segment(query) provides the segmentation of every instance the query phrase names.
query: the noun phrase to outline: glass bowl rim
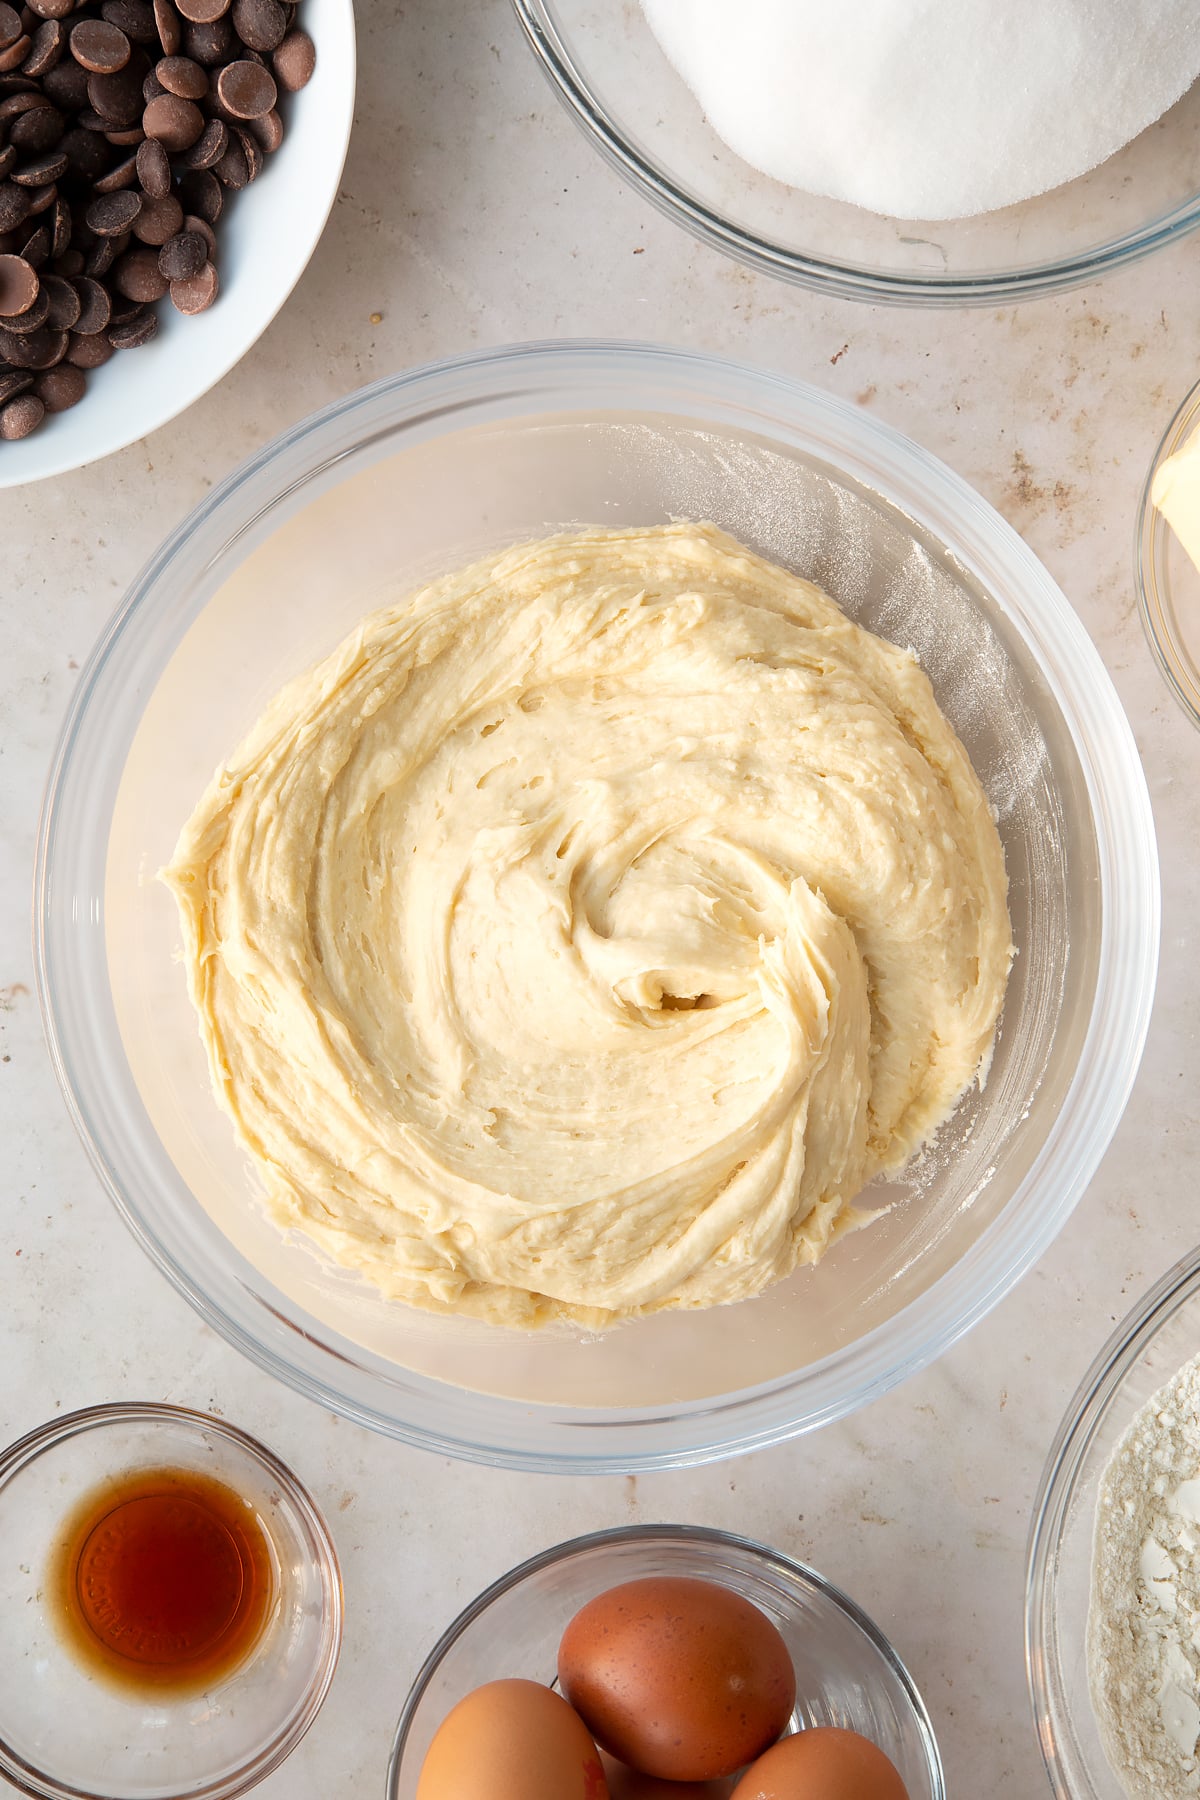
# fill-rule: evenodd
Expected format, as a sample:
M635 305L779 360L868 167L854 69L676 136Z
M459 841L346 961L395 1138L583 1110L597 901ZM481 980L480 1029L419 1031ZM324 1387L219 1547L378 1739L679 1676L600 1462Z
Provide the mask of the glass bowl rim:
M767 1544L717 1527L652 1522L607 1528L577 1536L532 1555L491 1583L460 1611L438 1638L413 1679L398 1722L389 1757L386 1787L387 1800L394 1800L408 1736L418 1707L441 1663L466 1630L498 1600L537 1573L590 1552L622 1545L659 1543L732 1549L745 1553L795 1584L815 1589L861 1630L895 1675L911 1709L926 1756L934 1800L946 1800L945 1778L939 1749L926 1704L908 1668L883 1631L856 1601L814 1568Z
M1200 1249L1193 1249L1180 1258L1129 1310L1109 1334L1068 1403L1046 1460L1032 1508L1026 1565L1025 1650L1027 1685L1036 1733L1055 1800L1081 1800L1077 1790L1069 1787L1057 1748L1049 1695L1059 1667L1056 1633L1049 1628L1054 1607L1057 1559L1067 1514L1075 1498L1083 1462L1127 1375L1163 1326L1200 1293Z
M208 493L151 555L99 636L71 697L49 773L37 840L34 899L35 967L47 1047L71 1117L105 1190L151 1260L213 1328L276 1377L348 1418L423 1448L501 1467L591 1473L687 1466L779 1441L846 1414L941 1354L1008 1292L1054 1238L1090 1180L1127 1101L1148 1030L1160 933L1160 885L1152 810L1132 732L1100 656L1060 589L1023 540L969 484L903 434L848 403L797 379L706 353L626 340L557 340L485 348L384 377L303 418L241 463ZM261 1292L227 1273L211 1294L178 1260L108 1154L114 1122L89 1116L72 1073L84 1027L60 1014L53 912L65 791L82 780L76 750L97 696L143 621L163 611L162 587L175 559L198 533L211 560L308 481L373 442L502 404L515 419L537 409L571 412L598 384L615 395L619 381L636 382L646 410L674 408L785 444L799 440L927 529L967 568L984 568L1005 594L1004 613L1028 645L1068 729L1086 786L1096 831L1104 920L1088 1028L1066 1100L1014 1197L973 1246L915 1303L823 1359L763 1383L699 1401L635 1408L537 1407L556 1435L552 1449L526 1441L530 1404L463 1389L405 1370L406 1383L437 1422L410 1422L378 1399L378 1375L363 1352L290 1301L255 1270ZM782 1412L780 1397L837 1369L837 1391ZM487 1441L475 1441L452 1409L462 1393L487 1407ZM368 1375L370 1401L348 1394L334 1372L345 1362ZM272 478L273 466L284 456L304 462L281 488ZM1057 1180L1031 1219L1030 1188L1048 1188L1047 1164ZM348 452L333 440L350 420L361 432ZM648 1441L665 1420L677 1428L664 1447ZM287 1328L286 1353L267 1340L269 1330ZM1011 1211L1026 1197L1020 1231L1014 1231ZM388 405L387 426L371 421Z
M988 270L972 276L904 275L802 254L736 225L676 184L648 157L641 154L593 92L585 76L549 28L544 0L512 0L516 16L541 68L569 115L614 169L638 189L659 211L707 244L762 272L799 286L861 302L933 307L994 305L1057 294L1101 278L1189 235L1200 225L1200 193L1093 250L1029 265L1019 270Z
M1165 557L1172 529L1152 500L1152 487L1161 465L1179 450L1200 426L1200 380L1196 382L1181 401L1156 446L1143 487L1135 520L1134 545L1134 576L1139 612L1154 658L1172 693L1193 724L1200 728L1200 688L1187 672L1179 650L1177 635L1169 622L1174 613L1165 596Z
M200 1786L192 1784L173 1790L179 1800L235 1800L279 1767L308 1731L325 1700L339 1660L344 1620L342 1577L335 1544L323 1515L301 1480L275 1453L246 1431L217 1416L167 1402L121 1401L98 1403L46 1421L0 1450L0 1494L40 1457L82 1433L133 1422L164 1423L222 1438L270 1475L300 1515L310 1537L325 1599L319 1657L306 1683L303 1700L269 1742L232 1773ZM0 1775L32 1800L112 1800L104 1788L66 1786L20 1756L0 1736Z

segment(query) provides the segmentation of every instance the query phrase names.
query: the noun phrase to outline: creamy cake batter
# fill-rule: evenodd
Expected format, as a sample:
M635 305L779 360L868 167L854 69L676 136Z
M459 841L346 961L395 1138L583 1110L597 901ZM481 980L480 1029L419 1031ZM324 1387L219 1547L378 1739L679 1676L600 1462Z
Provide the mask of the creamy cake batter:
M756 557L712 526L684 525L553 537L486 558L369 617L330 657L283 691L203 796L164 875L179 900L189 980L218 1098L262 1173L273 1215L393 1297L522 1327L560 1318L596 1328L630 1315L739 1300L819 1256L860 1216L852 1203L867 1181L906 1162L987 1066L1011 956L1003 852L983 790L915 659L851 623L819 589Z

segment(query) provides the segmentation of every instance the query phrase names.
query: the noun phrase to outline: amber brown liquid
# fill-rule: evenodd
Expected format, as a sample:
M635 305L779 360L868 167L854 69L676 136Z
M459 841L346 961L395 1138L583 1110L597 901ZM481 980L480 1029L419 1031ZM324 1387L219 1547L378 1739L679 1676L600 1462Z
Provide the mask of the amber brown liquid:
M93 1673L130 1690L183 1693L210 1686L232 1673L253 1650L274 1607L274 1563L267 1535L254 1509L230 1488L208 1476L184 1468L138 1469L89 1493L71 1515L51 1561L49 1598L72 1653Z

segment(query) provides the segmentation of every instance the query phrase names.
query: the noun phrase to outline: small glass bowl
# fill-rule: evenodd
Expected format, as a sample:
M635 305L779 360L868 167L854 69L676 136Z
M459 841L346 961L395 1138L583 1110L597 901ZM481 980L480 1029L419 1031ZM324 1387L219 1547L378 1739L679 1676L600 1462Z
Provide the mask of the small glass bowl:
M1140 501L1135 544L1135 579L1140 612L1155 658L1172 691L1194 724L1200 727L1200 574L1172 529L1152 501L1152 489L1160 467L1200 429L1200 383L1196 383L1175 414L1154 455Z
M703 241L764 273L825 293L872 302L932 305L995 305L1068 290L1178 241L1200 224L1200 82L1148 129L1096 168L1045 194L978 216L942 221L898 220L784 185L744 163L713 131L698 101L665 56L638 4L597 6L593 0L512 0L517 16L537 59L567 110L601 154L660 211Z
M902 1661L875 1624L850 1599L813 1570L765 1546L716 1529L666 1524L612 1529L574 1539L531 1558L490 1586L459 1615L431 1652L413 1684L399 1722L389 1763L387 1800L413 1800L430 1741L450 1709L476 1686L503 1677L523 1677L549 1684L555 1677L558 1641L577 1609L613 1585L650 1576L685 1576L720 1583L757 1605L780 1630L794 1662L798 1696L789 1731L828 1724L850 1728L873 1740L893 1761L906 1784L909 1800L945 1800L946 1789L937 1745L924 1703Z
M320 1513L293 1475L257 1441L220 1420L174 1406L128 1403L95 1406L49 1422L0 1453L0 1774L37 1800L225 1800L245 1792L279 1765L304 1735L324 1700L336 1666L342 1630L341 1582L336 1552ZM254 1506L274 1555L276 1587L273 1610L247 1661L200 1692L138 1694L92 1677L70 1651L47 1605L48 1568L65 1520L78 1500L115 1475L166 1466L199 1472L223 1482Z
M1095 1510L1101 1480L1114 1449L1139 1410L1200 1348L1200 1253L1191 1252L1164 1275L1117 1327L1092 1365L1069 1406L1048 1459L1034 1509L1028 1559L1026 1605L1027 1673L1037 1732L1053 1792L1061 1800L1127 1800L1125 1790L1109 1766L1101 1745L1090 1698L1086 1653L1086 1631L1090 1596Z

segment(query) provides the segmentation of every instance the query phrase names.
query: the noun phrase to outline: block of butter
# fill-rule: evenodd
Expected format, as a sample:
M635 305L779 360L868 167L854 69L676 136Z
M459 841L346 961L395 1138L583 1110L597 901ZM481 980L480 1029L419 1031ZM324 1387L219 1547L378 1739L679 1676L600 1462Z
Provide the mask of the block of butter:
M1180 450L1166 460L1156 472L1151 489L1152 504L1163 514L1196 568L1200 571L1200 431L1196 431Z

